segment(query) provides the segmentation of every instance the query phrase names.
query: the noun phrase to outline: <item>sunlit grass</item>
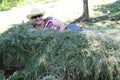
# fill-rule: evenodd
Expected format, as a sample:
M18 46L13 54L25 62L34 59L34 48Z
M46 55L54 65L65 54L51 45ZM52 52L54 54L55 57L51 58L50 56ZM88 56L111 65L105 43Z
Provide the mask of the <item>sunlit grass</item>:
M52 1L56 1L54 0L2 0L0 3L0 11L10 10L10 9L14 7L19 6L19 7L31 4L39 2L43 2L47 3Z

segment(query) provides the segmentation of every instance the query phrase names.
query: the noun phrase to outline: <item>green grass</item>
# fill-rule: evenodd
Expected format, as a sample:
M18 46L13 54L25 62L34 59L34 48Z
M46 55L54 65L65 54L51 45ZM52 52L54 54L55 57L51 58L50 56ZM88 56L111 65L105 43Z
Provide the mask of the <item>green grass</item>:
M14 1L10 2L6 0L7 1L3 0L0 4L0 11L2 11L10 9L12 7L16 6L17 5L17 1ZM13 4L12 5L12 3L13 3Z
M42 1L46 3L53 1L56 1L54 0L1 0L0 3L0 11L3 11L8 10L14 7L21 6L23 6L28 5L33 3L42 2Z

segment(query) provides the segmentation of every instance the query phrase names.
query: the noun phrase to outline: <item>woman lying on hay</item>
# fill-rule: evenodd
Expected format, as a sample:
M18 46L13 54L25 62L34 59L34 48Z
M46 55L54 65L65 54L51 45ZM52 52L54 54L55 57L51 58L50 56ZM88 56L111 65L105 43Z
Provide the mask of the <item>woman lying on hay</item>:
M83 29L78 26L75 24L68 24L66 27L64 23L63 23L59 20L52 17L48 17L44 19L43 18L45 12L42 11L38 8L33 8L31 11L31 13L27 15L27 18L33 22L35 24L31 30L36 30L34 29L42 28L46 30L47 29L51 29L59 31L63 31L67 29L70 30L77 32L82 31L83 32L87 32L95 34L100 34L102 33L95 32L91 30L89 30Z

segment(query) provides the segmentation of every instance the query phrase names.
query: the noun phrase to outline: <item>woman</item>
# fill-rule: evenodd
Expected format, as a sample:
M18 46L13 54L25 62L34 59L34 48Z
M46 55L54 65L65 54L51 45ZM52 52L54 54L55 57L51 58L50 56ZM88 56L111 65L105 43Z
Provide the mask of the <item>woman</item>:
M31 10L31 14L29 14L28 13L27 18L35 23L35 25L32 30L39 28L42 28L46 30L49 29L51 29L59 31L63 31L67 29L72 30L70 31L80 32L81 32L81 31L86 33L86 32L94 34L102 34L91 30L83 29L82 29L78 26L75 24L68 24L67 26L63 25L65 24L63 23L57 19L56 19L52 17L48 17L44 19L43 20L44 12L40 11L40 9L38 8L34 8Z
M41 28L46 29L44 30L49 29L51 29L59 31L63 31L65 29L65 25L60 21L56 19L51 17L46 17L48 18L44 19L43 20L44 12L40 11L41 10L37 8L33 8L31 11L31 14L27 15L27 18L35 23L34 29Z
M59 20L52 17L48 17L44 19L43 20L44 13L42 10L41 12L39 8L34 8L31 10L31 14L29 14L28 13L27 18L35 23L35 25L32 30L39 28L42 28L46 30L47 29L51 29L59 31L64 31L62 30L68 29L74 31L82 31L82 29L78 26L74 24L68 24L66 27L65 24L60 21Z

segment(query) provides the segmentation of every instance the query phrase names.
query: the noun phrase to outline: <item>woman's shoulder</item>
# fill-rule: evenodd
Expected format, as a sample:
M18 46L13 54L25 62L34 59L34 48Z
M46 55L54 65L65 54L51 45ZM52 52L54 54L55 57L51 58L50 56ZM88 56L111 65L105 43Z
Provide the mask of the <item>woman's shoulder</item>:
M49 22L50 21L51 22L53 18L52 17L48 17L44 19L45 24Z
M52 17L47 17L43 20L47 21L45 20L52 20L54 18Z

